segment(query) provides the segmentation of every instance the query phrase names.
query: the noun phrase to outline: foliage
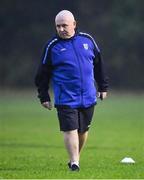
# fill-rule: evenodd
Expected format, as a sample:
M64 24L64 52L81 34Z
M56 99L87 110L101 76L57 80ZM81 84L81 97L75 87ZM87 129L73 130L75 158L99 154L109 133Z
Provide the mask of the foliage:
M75 1L69 0L70 1L61 0L49 1L45 0L39 1L30 0L32 1L16 0L11 1L7 0L1 0L0 15L1 29L0 27L1 40L0 47L1 51L0 56L0 86L16 86L20 87L33 85L33 79L40 59L43 46L48 39L55 34L54 21L55 16L60 10L65 9L71 10L76 17L80 29L92 34L96 40L102 51L103 57L107 64L111 87L128 88L144 88L143 70L144 66L143 59L143 41L144 43L143 31L144 27L143 14L144 0L108 0L110 1L104 0L101 1L97 0L79 0Z

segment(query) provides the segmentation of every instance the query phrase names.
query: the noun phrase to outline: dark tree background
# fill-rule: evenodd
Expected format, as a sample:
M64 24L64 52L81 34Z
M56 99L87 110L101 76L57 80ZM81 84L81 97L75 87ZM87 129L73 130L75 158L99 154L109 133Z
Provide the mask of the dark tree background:
M39 63L43 46L48 39L55 34L54 20L56 15L60 10L67 9L73 12L75 16L81 31L87 32L93 35L102 51L103 57L107 65L111 88L128 89L144 89L144 65L143 61L144 55L144 37L143 33L144 29L144 0L74 0L29 0L0 0L0 87L4 88L23 87L34 87L34 78L37 67Z

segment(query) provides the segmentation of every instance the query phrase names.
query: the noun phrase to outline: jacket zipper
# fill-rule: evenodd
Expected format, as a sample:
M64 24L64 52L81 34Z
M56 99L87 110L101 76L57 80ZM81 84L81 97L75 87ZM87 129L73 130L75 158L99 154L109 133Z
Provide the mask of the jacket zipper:
M78 61L78 63L80 71L80 74L81 78L80 76L81 82L81 105L83 105L83 83L82 72L82 68L81 67L79 58L74 44L72 40L72 44L73 46L74 52Z

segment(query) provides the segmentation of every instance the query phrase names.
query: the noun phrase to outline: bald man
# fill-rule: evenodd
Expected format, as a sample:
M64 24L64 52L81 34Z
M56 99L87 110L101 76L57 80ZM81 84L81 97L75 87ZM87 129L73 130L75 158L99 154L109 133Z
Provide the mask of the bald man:
M50 110L52 109L52 105L49 93L48 94L50 80L52 80L54 95L54 104L56 108L60 126L60 130L63 132L65 145L69 156L68 166L70 170L75 171L79 171L80 169L79 160L80 162L80 153L87 139L88 133L89 128L91 123L94 111L94 108L97 102L97 97L100 97L102 100L107 97L108 81L104 66L104 62L101 58L100 50L97 45L94 39L89 34L81 32L76 32L76 23L75 19L73 15L70 11L66 10L62 10L56 15L55 20L56 32L57 32L56 36L49 41L47 43L44 50L42 60L35 79L35 83L37 87L38 91L38 96L40 99L42 106Z

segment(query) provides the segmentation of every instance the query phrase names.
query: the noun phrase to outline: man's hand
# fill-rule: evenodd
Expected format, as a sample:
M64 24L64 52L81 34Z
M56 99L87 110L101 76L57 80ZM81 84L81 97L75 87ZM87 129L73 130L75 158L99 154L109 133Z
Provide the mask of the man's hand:
M98 97L102 100L106 98L107 96L107 92L98 92Z
M42 106L50 110L52 109L52 105L51 102L47 101L48 102L44 102L43 101Z

